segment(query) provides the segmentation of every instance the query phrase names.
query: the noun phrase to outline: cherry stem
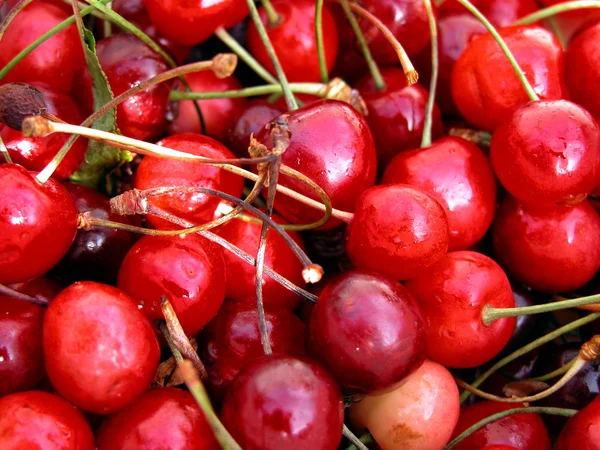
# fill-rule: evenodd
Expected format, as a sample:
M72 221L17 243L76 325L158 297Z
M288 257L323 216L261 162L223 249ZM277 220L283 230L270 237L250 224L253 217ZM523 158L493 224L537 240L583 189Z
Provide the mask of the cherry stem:
M284 90L280 84L271 84L269 85L257 86L236 90L205 92L184 92L176 90L171 91L169 101L198 100L228 98L236 98L265 95L265 94L280 93ZM319 83L290 83L289 86L292 92L308 94L325 97L328 85Z
M0 152L4 158L6 163L12 164L12 160L11 158L7 148L2 138L0 136Z
M473 425L460 434L445 447L444 450L450 450L456 446L462 441L472 434L484 427L490 423L513 414L524 413L541 413L566 417L570 417L576 414L578 410L573 409L550 407L523 407L521 408L515 408L499 412L483 419Z
M462 138L469 141L482 148L489 149L491 142L491 133L483 131L476 130L465 128L456 128L452 127L448 132L448 136L454 136Z
M483 14L468 0L456 0L462 5L479 20L493 37L509 61L526 92L531 101L538 101L540 100L538 96L535 92L515 58L503 39L495 28Z
M369 450L368 448L362 440L363 437L359 438L343 423L343 435L353 444L345 450L351 450L349 449L357 450L355 449L362 450ZM372 436L371 439L372 441Z
M323 31L322 20L323 10L323 6L324 0L316 0L315 11L315 30L317 50L321 79L323 83L328 83L329 79L329 76L327 68L325 50L324 46Z
M12 21L24 8L30 4L34 0L20 0L8 13L0 25L0 40L2 39L6 30Z
M281 17L276 11L272 4L271 4L270 0L261 0L261 3L267 15L268 19L268 27L275 27L280 23Z
M572 1L561 3L545 8L539 10L517 20L513 25L527 25L546 19L550 18L558 14L568 11L589 8L600 8L600 1L596 0L580 0L576 1Z
M432 5L430 0L423 0L423 1L427 14L430 31L431 45L431 60L432 68L428 99L425 114L425 119L421 144L421 148L431 146L432 142L432 133L433 115L439 71L438 37L436 20Z
M103 20L103 37L106 38L110 37L112 34L112 25L110 21L109 20L105 20L104 22ZM109 2L106 6L106 8L112 11L112 2Z
M557 377L566 373L574 363L575 363L576 359L574 359L557 369L547 374L537 377L532 378L529 380L538 381L545 381L553 379Z
M9 296L14 298L41 306L46 307L49 305L49 302L22 293L12 289L4 285L0 284L0 295Z

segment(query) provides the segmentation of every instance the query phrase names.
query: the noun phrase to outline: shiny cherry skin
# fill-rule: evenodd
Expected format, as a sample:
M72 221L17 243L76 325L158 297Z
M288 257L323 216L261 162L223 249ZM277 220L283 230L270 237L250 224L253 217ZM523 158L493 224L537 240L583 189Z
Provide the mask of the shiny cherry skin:
M587 200L574 206L556 206L549 208L527 207L510 196L500 205L492 229L495 254L498 261L512 278L542 292L566 292L578 289L590 281L600 267L600 218L592 206Z
M600 397L596 397L588 406L581 410L569 420L567 424L560 434L557 445L557 450L569 450L573 449L582 450L600 450L600 430L597 423L600 419Z
M425 118L425 111L428 98L428 91L419 84L408 86L402 69L390 67L382 69L382 75L386 85L386 90L378 92L370 74L362 78L353 86L358 90L366 103L368 110L367 120L374 139L377 151L379 169L383 170L394 156L402 151L417 148L420 144ZM434 138L441 137L443 130L439 109L435 106L433 114L432 133Z
M244 450L281 450L307 448L318 450L334 450L338 448L341 438L344 410L341 392L334 380L322 367L310 360L277 354L272 354L261 358L243 369L234 380L226 396L221 415L223 424Z
M283 238L272 229L267 236L265 255L265 266L270 268L296 285L303 286L304 282L302 275L303 266ZM227 284L226 297L233 301L242 301L255 296L255 284L256 268L232 253L227 251L224 256L228 272L235 274L233 279ZM261 231L261 224L249 222L239 219L233 219L218 229L218 234L225 239L251 255L257 255ZM302 300L294 293L290 291L267 275L263 275L263 300L266 305L280 306L292 311ZM298 232L288 231L289 236L304 250L304 245ZM284 224L289 222L275 214L271 217L278 223Z
M486 446L481 449L482 450L520 450L516 447L505 445L489 445L491 446Z
M437 200L445 208L449 227L449 250L467 249L482 239L492 222L496 204L496 180L490 162L484 153L474 144L458 137L444 137L434 142L431 146L398 154L387 167L382 180L383 183L402 183L422 189Z
M473 126L477 128L492 131L515 110L529 101L526 92L506 57L490 34L486 33L472 40L456 62L452 71L451 87L453 99L461 115ZM557 38L549 31L537 26L515 26L498 30L515 57L537 95L544 100L553 100L563 98L565 94L563 79L564 63L563 51Z
M507 276L493 260L482 254L470 251L450 252L426 273L405 283L406 287L413 295L421 307L425 321L427 344L430 359L451 368L469 368L476 367L490 360L500 352L509 340L515 328L515 318L505 318L497 320L488 326L484 325L481 318L483 308L487 305L499 308L508 308L515 307L515 302Z
M460 407L458 389L450 372L442 366L426 359L421 366L406 378L402 384L394 390L382 395L368 395L352 405L349 410L352 423L359 427L367 428L381 449L388 450L403 448L441 450L448 442L459 417Z
M147 156L143 159L137 170L134 183L136 188L142 190L167 186L198 187L214 189L237 197L241 196L244 182L243 178L215 167L193 162L179 161ZM218 197L203 194L175 192L153 197L150 203L178 217L196 224L204 223L213 219L215 211L221 201ZM235 157L228 149L217 141L209 137L191 133L185 133L167 137L157 144L187 153L210 158L231 158ZM174 225L167 221L149 214L148 219L152 225L160 229L173 229Z
M234 302L226 301L216 316L201 332L198 337L198 352L208 372L208 377L205 382L213 400L222 402L232 382L241 369L263 356L264 352L262 347L258 322L258 314L255 301L249 299L243 302ZM305 327L301 320L292 312L283 308L275 308L267 306L265 313L266 323L273 352L297 356L305 355L304 342Z
M583 8L569 11L553 16L557 27L565 42L569 43L573 38L583 31L594 25L600 18L600 11L596 8ZM567 0L540 0L541 5L547 7L566 2Z
M0 168L0 230L0 284L18 283L39 277L54 267L67 252L75 237L77 229L77 211L73 202L65 188L51 178L41 186L33 175L17 164L2 164Z
M194 0L182 2L181 0L144 0L144 4L152 22L161 34L174 42L182 45L193 46L206 40L220 27L229 28L241 22L248 13L247 1L243 0Z
M282 163L308 176L328 194L334 208L352 212L357 198L363 191L374 184L376 176L376 156L374 143L366 121L361 115L348 104L334 100L322 100L285 114L291 130L290 144L282 156ZM279 194L275 202L275 207L279 213L292 223L310 223L320 219L324 213ZM319 199L314 191L301 182L280 174L279 183L314 199ZM256 136L259 141L272 148L270 132L265 126ZM333 219L322 227L329 230L340 225L340 220Z
M220 99L202 100L197 102L202 112L206 130L206 134L222 142L226 138L228 130L244 110L246 103L246 98L224 98ZM207 92L237 90L243 88L234 76L220 79L211 71L199 71L185 76L193 92ZM192 100L178 102L179 113L169 127L169 134L188 133L201 133L200 122Z
M82 414L73 406L58 396L50 393L39 391L29 391L0 398L0 447L4 450L39 449L66 449L91 450L95 449L94 437L90 426Z
M470 3L475 5L480 12L496 27L506 27L511 25L517 20L538 10L539 6L536 0L475 0ZM446 0L439 8L439 15L465 14L466 9L456 0Z
M110 414L120 409L144 392L153 380L158 366L160 351L156 336L149 321L131 298L117 288L93 282L78 282L65 289L52 301L45 314L43 335L46 370L52 384L58 393L79 408L97 414Z
M164 319L161 307L161 296L165 296L170 301L187 336L193 336L214 317L221 306L225 297L226 271L222 247L198 235L190 234L185 236L143 236L127 254L120 269L117 286L130 296L138 303L138 307L152 320L160 320Z
M472 434L453 448L460 450L468 450L478 448L484 448L488 445L507 445L512 446L519 450L550 450L551 446L549 435L541 417L534 413L519 413L510 415L490 423ZM474 424L487 417L505 410L521 407L523 405L486 401L462 408L458 422L453 434L453 438L461 433Z
M68 92L77 71L85 62L79 35L76 26L73 24L47 40L21 61L2 79L2 83L17 82L43 82L56 91ZM7 29L0 43L0 67L3 67L25 48L45 33L70 16L56 5L37 1L30 4L18 14Z
M108 417L101 425L97 433L96 441L98 450L112 450L117 448L121 450L160 450L164 449L177 450L215 450L219 448L212 431L202 412L193 397L189 392L171 387L151 388L122 410Z
M354 216L347 229L346 250L353 264L357 267L376 271L396 279L404 280L418 276L442 258L446 253L449 241L448 220L443 207L437 200L418 188L401 184L388 184L373 187L365 191L358 199L356 203Z
M279 15L279 23L270 25L264 8L259 8L260 16L279 59L282 68L290 82L315 82L321 80L317 50L316 36L314 31L315 15L315 0L296 0L292 2L285 0L273 0L272 5ZM338 52L339 39L336 22L328 7L324 5L322 13L322 19L323 41L327 70L331 72ZM273 64L264 46L253 21L248 24L247 37L247 43L249 51L260 63L272 73L275 73Z
M320 296L312 311L307 331L307 348L310 355L326 367L344 389L357 393L385 392L391 390L402 380L421 365L426 356L424 321L419 307L410 294L399 282L369 271L357 270L344 273L328 284Z
M507 191L525 204L534 205L550 205L558 203L572 204L582 200L588 194L594 190L600 176L600 129L590 114L580 106L567 100L531 102L520 107L498 126L493 134L490 149L490 157L494 171Z

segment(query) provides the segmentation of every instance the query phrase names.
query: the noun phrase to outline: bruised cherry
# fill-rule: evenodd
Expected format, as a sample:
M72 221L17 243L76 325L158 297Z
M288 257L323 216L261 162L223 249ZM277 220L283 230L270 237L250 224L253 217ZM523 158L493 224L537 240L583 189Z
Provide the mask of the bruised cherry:
M559 437L557 445L557 450L569 450L573 449L582 450L596 450L600 449L600 431L598 427L598 422L600 418L600 397L596 397L589 405L581 410L571 418L563 429Z

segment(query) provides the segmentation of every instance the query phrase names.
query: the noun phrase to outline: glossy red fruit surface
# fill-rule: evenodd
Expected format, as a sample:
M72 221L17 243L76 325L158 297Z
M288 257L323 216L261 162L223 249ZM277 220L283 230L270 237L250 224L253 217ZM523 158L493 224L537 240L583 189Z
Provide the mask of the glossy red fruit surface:
M76 235L77 227L77 211L73 202L65 188L53 179L49 179L44 185L40 185L33 176L22 167L15 164L2 164L0 170L0 284L23 282L43 275L56 265L66 253Z
M306 448L317 450L336 450L340 444L343 422L344 406L340 389L328 373L319 365L307 359L301 359L290 356L273 354L263 357L241 371L231 385L226 397L221 416L224 425L244 450L280 450Z
M111 450L115 449L126 450L161 450L165 449L176 450L215 450L219 448L210 427L192 395L186 391L170 387L150 389L124 409L109 417L103 422L97 434L97 450Z
M600 397L596 397L594 401L571 418L561 433L558 440L557 450L569 450L573 449L582 450L596 450L600 449L600 428L598 425L600 418Z
M255 301L251 299L244 302L226 302L217 315L201 332L198 337L198 352L208 372L208 377L205 383L210 391L212 398L218 401L222 401L231 383L241 369L263 356L264 352L261 342L258 314ZM267 327L273 352L297 356L305 355L304 344L304 323L292 312L282 308L274 308L267 306L265 313Z
M0 398L0 448L5 450L44 449L64 449L91 450L95 449L94 437L91 428L81 413L66 401L56 395L40 391L29 391Z
M504 27L512 25L516 20L521 18L538 10L539 6L536 0L475 0L471 2L495 27ZM439 8L439 15L443 15L462 14L466 12L466 8L456 0L445 0Z
M154 377L158 365L160 353L158 342L150 322L138 308L133 300L121 291L113 287L93 282L78 282L62 291L52 302L45 315L43 337L47 373L54 388L64 397L81 409L98 414L110 414L120 409L147 389Z
M154 157L145 157L142 161L137 170L134 183L136 188L142 190L167 186L198 187L214 189L239 197L243 189L244 179L231 173L215 167L193 162L178 161ZM221 201L218 197L203 194L184 192L175 192L153 197L150 203L178 217L196 224L204 223L213 219L215 211ZM190 154L212 158L234 158L233 154L224 146L217 141L209 137L191 133L185 133L168 137L158 142L159 145L171 148ZM148 220L156 227L160 229L172 229L176 226L160 218L149 215Z
M566 292L578 289L589 281L600 268L600 218L590 203L586 201L574 206L555 206L551 208L526 207L510 196L501 204L492 228L494 247L497 259L511 277L537 290L544 292Z
M352 212L358 196L375 182L376 172L376 155L374 143L366 121L361 115L348 104L333 100L322 100L285 114L290 126L291 134L290 145L281 157L282 163L306 175L321 187L330 197L334 208ZM323 216L322 212L279 194L275 202L275 207L279 213L292 223L308 223L317 221ZM282 174L279 178L279 183L314 199L320 199L307 185ZM259 141L272 148L269 130L265 127L256 135ZM333 219L322 228L331 229L339 225L341 221Z
M528 103L529 99L526 92L506 57L491 35L488 33L473 39L455 63L452 73L451 85L453 98L460 113L470 124L477 128L492 131L517 108ZM565 94L563 79L564 63L563 51L559 42L550 31L536 26L515 26L498 30L510 49L537 95L544 100L553 100L563 98Z
M441 261L421 276L406 282L406 286L420 305L423 313L427 338L427 345L430 359L450 368L469 368L478 366L490 360L500 352L509 340L515 328L515 318L505 318L497 320L488 326L482 322L481 315L483 308L487 305L499 308L508 308L515 307L515 302L507 276L493 260L479 253L468 251L459 251L447 254Z
M363 193L356 202L354 217L347 230L346 250L353 264L357 267L376 271L396 279L405 280L419 275L438 261L445 255L449 243L448 221L443 206L432 197L419 189L406 185L392 184L372 187Z
M133 298L138 303L138 307L152 320L164 319L161 307L161 296L165 296L171 303L187 336L193 336L216 315L225 298L226 272L222 248L217 244L197 235L189 234L184 237L176 236L144 236L134 245L125 258L119 272L118 287Z
M574 36L590 27L600 20L600 11L596 8L582 8L565 12L554 16L555 22L558 29L556 32L563 36L564 41L568 43ZM540 0L541 5L547 7L566 2L568 0Z
M430 147L399 153L387 167L382 180L383 183L402 183L419 188L431 195L444 207L448 219L449 233L449 250L466 249L481 240L491 224L494 215L496 203L496 181L490 162L484 153L475 145L461 138L453 137L445 137L435 141Z

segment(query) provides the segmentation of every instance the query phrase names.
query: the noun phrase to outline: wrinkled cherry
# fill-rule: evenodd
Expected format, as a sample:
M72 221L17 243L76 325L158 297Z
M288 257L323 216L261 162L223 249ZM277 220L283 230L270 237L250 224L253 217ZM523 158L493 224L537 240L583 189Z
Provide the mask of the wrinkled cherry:
M557 450L569 450L573 449L582 450L596 450L600 449L600 431L598 424L600 417L600 397L596 397L588 406L581 410L574 416L569 421L562 431L558 439Z

